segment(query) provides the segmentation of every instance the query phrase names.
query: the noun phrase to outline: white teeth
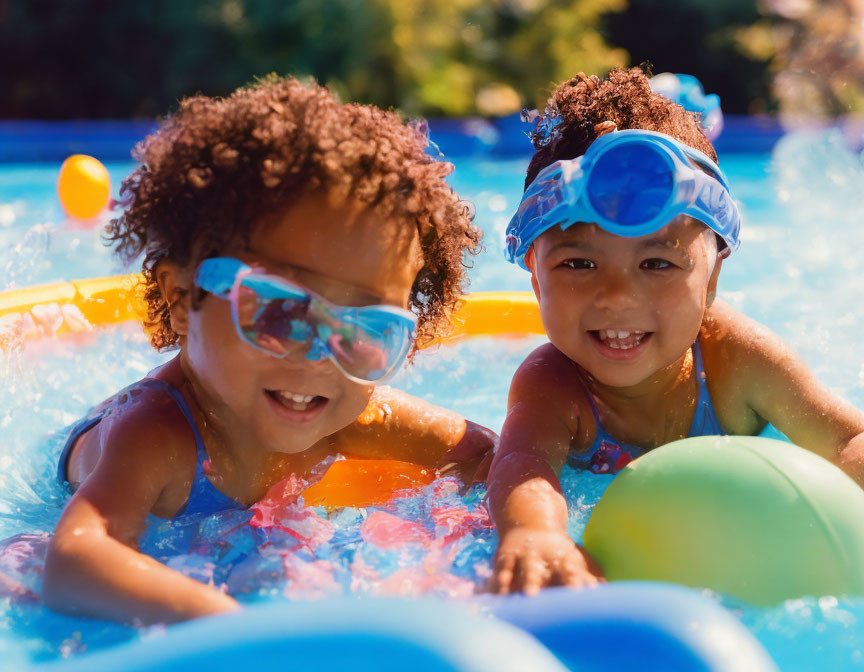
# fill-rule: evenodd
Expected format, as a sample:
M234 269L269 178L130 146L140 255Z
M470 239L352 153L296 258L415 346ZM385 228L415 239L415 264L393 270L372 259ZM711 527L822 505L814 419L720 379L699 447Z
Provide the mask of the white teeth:
M305 410L307 406L315 397L311 395L304 395L291 393L282 391L278 391L278 395L286 405L296 410Z
M614 349L627 350L634 348L640 344L646 332L638 330L625 330L601 329L597 332L600 339L606 346Z
M631 336L637 337L644 336L646 332L638 330L626 331L628 330L621 330L601 329L597 331L601 338L608 339L621 339L628 338Z

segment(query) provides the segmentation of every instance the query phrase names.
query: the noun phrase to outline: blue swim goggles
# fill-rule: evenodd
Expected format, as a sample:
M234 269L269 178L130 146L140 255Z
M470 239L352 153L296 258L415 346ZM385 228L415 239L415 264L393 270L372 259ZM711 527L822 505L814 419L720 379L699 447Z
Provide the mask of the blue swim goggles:
M637 237L654 233L680 215L687 215L700 221L717 233L733 252L739 247L740 218L737 207L731 197L727 179L718 166L706 155L664 134L637 129L610 132L597 138L582 157L554 162L542 170L524 193L518 210L507 227L505 257L525 269L525 255L536 238L557 224L564 229L578 222L595 223L608 232L625 237Z
M218 257L204 260L199 266L195 276L196 286L223 299L230 300L234 325L240 337L250 345L275 357L284 358L299 343L307 346L306 359L313 362L329 357L344 375L355 382L379 383L393 374L404 361L413 342L417 319L413 312L387 305L348 307L335 305L318 295L283 278L252 267L235 258Z

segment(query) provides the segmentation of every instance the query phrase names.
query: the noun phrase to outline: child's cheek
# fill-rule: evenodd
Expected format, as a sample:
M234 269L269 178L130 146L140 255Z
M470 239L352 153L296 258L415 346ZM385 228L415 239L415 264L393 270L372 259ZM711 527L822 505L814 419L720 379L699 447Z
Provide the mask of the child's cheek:
M375 388L373 385L362 385L345 379L345 386L338 412L334 418L334 424L340 426L334 426L332 431L337 431L347 426L361 416L366 411Z

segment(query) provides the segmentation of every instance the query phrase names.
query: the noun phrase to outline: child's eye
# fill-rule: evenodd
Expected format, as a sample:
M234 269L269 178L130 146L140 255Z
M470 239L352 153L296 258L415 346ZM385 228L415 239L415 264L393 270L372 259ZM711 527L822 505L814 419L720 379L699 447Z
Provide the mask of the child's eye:
M576 259L568 259L564 261L561 265L568 267L575 270L583 270L596 268L594 262L587 259L578 258Z
M657 258L658 259L647 259L641 263L640 267L645 270L666 270L674 267L674 264L666 260Z

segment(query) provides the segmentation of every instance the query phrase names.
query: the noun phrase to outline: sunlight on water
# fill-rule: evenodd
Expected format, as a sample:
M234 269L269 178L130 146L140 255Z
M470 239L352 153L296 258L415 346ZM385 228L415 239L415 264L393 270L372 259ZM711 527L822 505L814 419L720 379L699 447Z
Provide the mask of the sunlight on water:
M414 595L425 592L462 600L485 584L496 539L483 509L481 487L460 498L454 482L444 478L417 494L374 509L332 511L304 508L289 500L262 511L236 511L171 523L153 520L141 548L191 577L222 584L245 602L316 598L345 592ZM864 403L864 359L859 354L857 331L864 318L858 295L862 272L864 173L860 157L846 148L838 134L827 132L786 136L771 157L755 155L721 157L745 216L742 249L725 262L719 295L785 338L825 382L862 407ZM8 661L46 660L131 639L158 637L161 628L135 629L52 614L39 605L40 571L46 543L67 496L53 478L63 436L55 433L103 398L140 377L168 356L152 352L138 328L130 326L69 341L32 345L0 357L0 437L0 660ZM0 166L0 289L124 272L94 231L71 230L64 222L53 192L54 166ZM765 645L784 670L851 669L862 665L864 601L826 597L791 601L771 609L756 609L719 596L712 597L735 613ZM543 338L479 339L422 353L393 384L436 403L456 408L475 421L498 430L503 422L508 382L519 363ZM521 193L526 160L463 160L451 181L460 194L476 202L478 223L485 229L485 252L473 260L470 290L531 290L527 274L506 263L501 255L505 227ZM579 539L590 512L612 478L565 470L561 483L571 505L569 532ZM115 187L130 165L110 166Z

